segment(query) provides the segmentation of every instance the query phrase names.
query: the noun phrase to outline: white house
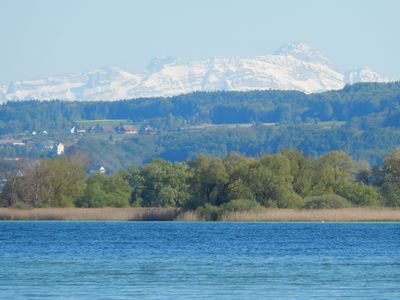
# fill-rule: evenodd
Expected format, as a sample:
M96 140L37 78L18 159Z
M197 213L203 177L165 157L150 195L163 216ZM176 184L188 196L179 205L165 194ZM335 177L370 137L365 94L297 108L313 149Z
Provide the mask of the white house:
M56 151L57 155L61 155L64 154L64 145L62 143L58 143L56 146Z

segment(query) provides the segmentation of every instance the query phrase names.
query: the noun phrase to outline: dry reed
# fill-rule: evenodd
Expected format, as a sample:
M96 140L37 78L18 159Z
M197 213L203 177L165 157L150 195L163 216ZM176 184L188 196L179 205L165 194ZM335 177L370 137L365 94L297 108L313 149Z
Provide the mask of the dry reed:
M400 209L380 208L343 208L341 209L314 209L316 210L308 209L266 209L255 211L250 211L234 212L223 214L221 218L222 221L296 221L294 222L309 221L344 222L349 221L400 221Z
M161 220L159 221L175 220L180 210L175 208L44 208L24 209L4 208L0 208L0 220L121 220L144 221Z
M40 208L28 209L0 208L0 220L121 220L144 221L203 221L206 219L194 211L184 211L174 208ZM254 211L230 212L222 214L221 221L243 221L247 222L256 221L318 221L334 222L357 221L400 221L400 209L380 208L344 208L342 209L298 210L292 209L266 209Z
M205 221L206 219L196 212L194 211L181 211L183 212L179 213L176 219L176 221Z

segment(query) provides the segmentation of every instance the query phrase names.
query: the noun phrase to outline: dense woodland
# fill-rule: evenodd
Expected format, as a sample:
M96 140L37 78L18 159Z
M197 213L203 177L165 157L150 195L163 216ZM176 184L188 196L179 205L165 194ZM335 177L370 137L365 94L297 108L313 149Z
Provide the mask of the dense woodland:
M363 162L355 161L346 152L336 151L330 152L317 158L307 156L296 150L283 150L276 154L267 154L257 158L243 156L232 153L222 158L201 155L195 159L175 163L160 159L154 159L138 168L134 166L129 169L110 174L97 173L87 177L82 162L64 157L40 160L35 162L23 161L17 163L3 162L1 170L7 180L0 197L1 206L12 207L126 207L130 206L153 207L178 207L184 209L196 210L212 219L222 211L250 210L268 207L281 208L307 208L311 209L368 206L384 206L395 207L400 206L400 148L386 155L382 167L370 167Z
M272 91L234 92L199 92L167 98L149 98L118 101L78 102L54 101L24 101L8 102L0 107L0 133L6 133L39 130L64 129L80 120L113 119L127 119L136 122L146 121L157 127L176 128L186 124L199 124L204 123L223 124L232 124L256 122L272 123L293 123L327 121L349 121L362 122L364 126L399 127L400 123L398 116L400 115L400 81L390 83L360 83L346 86L341 90L307 95L301 92L293 91Z
M393 150L400 142L400 82L392 83L363 83L347 86L342 90L308 95L301 92L287 91L224 92L196 93L167 98L138 99L112 102L85 102L39 101L9 102L0 106L0 134L17 134L23 132L46 130L60 137L72 126L76 126L78 120L127 120L139 126L150 125L157 133L152 135L139 135L116 140L111 136L105 140L90 136L83 136L67 150L67 155L84 155L93 167L104 165L108 170L115 171L128 167L133 164L139 166L155 157L160 157L172 162L190 160L203 153L223 157L232 151L248 156L260 156L266 153L276 153L282 149L295 148L315 158L330 151L345 151L357 160L366 160L373 164L381 164L386 153ZM0 151L0 157L24 157L35 159L45 157L46 153L32 151L26 147L2 147ZM194 130L189 130L192 126L204 124L254 124L247 128L214 127ZM274 126L267 126L263 123L274 123Z
M88 157L88 160L104 166L110 170L117 170L128 167L132 164L140 165L156 157L160 157L169 161L176 162L194 158L199 154L205 154L223 157L231 152L236 152L246 156L261 156L266 153L275 153L283 149L298 149L310 156L317 157L331 151L344 151L350 154L354 159L367 161L372 165L381 164L385 154L400 144L400 129L386 128L379 128L367 130L358 130L345 127L338 127L326 128L312 125L301 124L297 125L286 125L270 127L266 126L254 126L250 128L220 128L191 131L167 132L149 136L136 136L111 144L107 141L97 140L90 137L81 139L76 146L69 149L68 153L77 151Z

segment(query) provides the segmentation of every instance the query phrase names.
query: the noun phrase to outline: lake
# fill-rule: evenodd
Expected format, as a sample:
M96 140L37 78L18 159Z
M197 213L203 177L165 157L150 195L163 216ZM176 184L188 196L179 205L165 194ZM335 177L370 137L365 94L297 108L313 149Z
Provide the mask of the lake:
M0 226L0 299L176 299L262 299L266 298L285 299L328 299L355 298L386 299L400 298L400 223L252 223L184 222L96 222L41 221L35 222L1 221Z

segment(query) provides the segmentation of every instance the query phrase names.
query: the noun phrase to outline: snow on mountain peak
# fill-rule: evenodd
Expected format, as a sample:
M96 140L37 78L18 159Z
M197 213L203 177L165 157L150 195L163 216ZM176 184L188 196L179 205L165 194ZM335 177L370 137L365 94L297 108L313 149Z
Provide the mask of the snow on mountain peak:
M157 71L161 69L166 65L174 63L178 61L179 60L171 56L160 56L152 59L148 65L147 64L146 70L152 72Z
M371 82L388 81L392 81L388 78L386 78L382 76L378 73L374 71L367 67L349 71L344 73L344 80L346 84L352 84L358 82Z
M287 56L291 56L300 60L308 62L314 62L329 65L329 60L318 52L308 45L303 43L289 43L285 45L284 45L277 50L274 54L277 55Z
M388 81L388 79L367 68L363 68L347 72L340 72L331 66L326 58L306 44L290 43L283 46L274 54L248 58L232 57L234 58L219 57L203 60L187 62L171 57L159 57L152 60L144 72L137 74L119 68L111 67L98 69L83 73L58 75L52 77L34 80L12 81L8 87L0 85L0 101L37 99L42 100L56 99L65 100L114 100L144 97L170 96L197 91L231 90L238 91L276 89L291 90L298 90L310 93L342 88L347 83L379 81Z
M6 95L7 89L8 89L6 85L0 85L0 100L4 99L5 97L5 93Z

